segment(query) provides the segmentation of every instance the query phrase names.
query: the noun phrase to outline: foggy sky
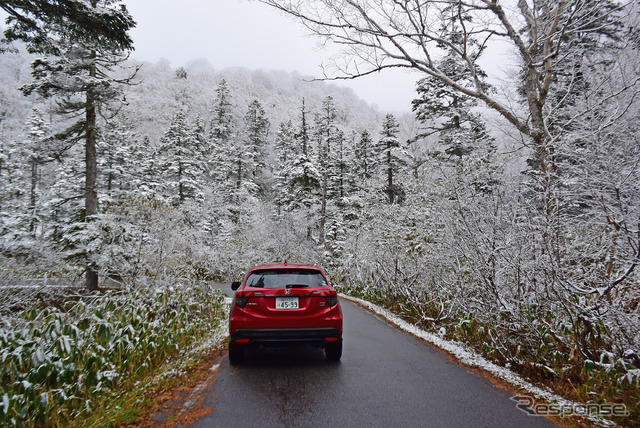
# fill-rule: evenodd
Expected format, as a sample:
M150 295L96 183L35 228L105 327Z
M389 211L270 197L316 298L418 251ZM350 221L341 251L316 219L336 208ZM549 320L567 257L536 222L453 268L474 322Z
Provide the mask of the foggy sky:
M307 37L299 24L275 10L261 3L243 0L165 0L124 0L137 25L131 32L135 48L132 58L144 61L155 62L163 58L169 60L174 67L178 67L192 60L206 59L217 69L237 66L252 69L297 71L306 76L322 77L321 63L333 53L319 47L315 38ZM385 111L394 112L410 112L410 101L415 97L415 82L420 77L414 72L399 70L386 70L378 74L355 80L336 82L352 88L359 97Z

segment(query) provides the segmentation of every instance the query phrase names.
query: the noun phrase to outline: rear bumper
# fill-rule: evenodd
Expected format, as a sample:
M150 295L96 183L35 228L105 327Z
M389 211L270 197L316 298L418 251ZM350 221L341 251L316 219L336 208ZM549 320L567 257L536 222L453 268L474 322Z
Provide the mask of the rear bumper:
M284 329L236 329L230 336L230 342L234 342L240 344L247 344L277 342L314 342L318 343L333 342L342 342L342 333L338 328L328 327L323 328Z

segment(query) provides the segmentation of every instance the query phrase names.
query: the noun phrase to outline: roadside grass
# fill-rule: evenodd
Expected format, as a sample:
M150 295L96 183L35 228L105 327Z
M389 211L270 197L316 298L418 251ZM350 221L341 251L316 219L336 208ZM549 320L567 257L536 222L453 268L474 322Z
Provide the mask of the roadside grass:
M226 325L218 329L219 334L216 339L207 345L199 347L190 352L189 358L174 358L141 379L132 379L116 391L110 396L103 396L97 410L72 422L69 428L89 426L108 428L122 426L131 426L135 427L156 425L169 426L174 425L184 408L180 407L176 408L165 404L184 391L190 391L207 375L211 373L211 362L219 359L226 350L227 342L222 331L226 331ZM161 417L156 417L159 413Z
M0 425L23 426L115 426L133 424L154 401L149 392L171 387L188 378L189 371L200 359L223 341L226 328L226 310L223 295L199 284L120 290L80 297L51 306L42 301L40 306L24 310L19 318L4 318L0 332Z
M442 308L415 307L402 296L358 287L337 286L338 291L346 295L362 299L382 307L411 324L449 340L466 344L488 360L500 366L509 368L534 384L545 387L567 399L586 404L623 404L629 412L627 416L610 417L606 413L602 417L622 426L640 427L640 374L637 367L627 361L616 360L606 353L597 361L582 359L569 349L563 349L552 333L533 331L520 327L515 332L505 328L505 323L492 324L476 320L473 314L458 314L446 320L424 322L424 315L432 312L434 320ZM572 426L576 420L564 418L561 423L566 426ZM594 426L593 422L584 420L582 426ZM564 332L570 339L571 331Z

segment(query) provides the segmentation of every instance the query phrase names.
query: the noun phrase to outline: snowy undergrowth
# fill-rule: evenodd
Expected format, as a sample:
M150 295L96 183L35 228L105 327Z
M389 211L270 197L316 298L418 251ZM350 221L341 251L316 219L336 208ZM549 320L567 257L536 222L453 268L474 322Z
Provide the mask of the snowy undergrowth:
M137 380L127 388L122 388L116 400L110 400L107 407L88 416L85 420L81 420L76 426L117 426L133 424L140 424L150 414L157 409L157 405L161 396L166 396L167 392L171 395L173 391L180 390L183 384L189 385L188 379L195 373L201 372L202 365L210 364L212 354L216 355L221 348L226 348L226 340L228 336L228 318L224 315L201 340L194 340L190 347L183 348L179 354L168 360L149 375ZM222 314L228 313L231 302L230 298L224 297ZM215 370L216 365L208 370Z
M390 311L368 301L341 293L340 297L356 303L368 309L402 330L428 342L439 348L448 352L464 365L479 368L488 372L500 379L522 390L538 399L548 403L552 403L562 408L575 409L585 408L583 404L571 401L554 393L549 389L537 386L529 382L508 368L502 367L491 362L464 344L444 339L441 335L428 332L404 320ZM603 426L615 426L615 423L603 418L593 417L592 421Z
M172 360L184 360L194 352L199 352L224 339L226 306L223 297L205 286L178 285L169 287L153 287L94 295L76 302L67 310L51 307L42 310L32 309L24 311L20 322L13 321L12 325L4 325L0 330L0 425L43 426L61 426L85 417L121 393L124 386L142 379L165 366ZM173 370L180 370L180 364L173 365Z

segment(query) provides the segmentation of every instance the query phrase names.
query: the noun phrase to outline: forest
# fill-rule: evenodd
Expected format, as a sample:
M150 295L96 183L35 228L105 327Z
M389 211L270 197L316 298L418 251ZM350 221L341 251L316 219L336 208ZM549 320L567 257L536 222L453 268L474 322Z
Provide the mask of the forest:
M358 71L338 70L352 76L401 64L423 71L409 115L397 116L372 108L338 83L314 82L294 72L216 68L204 59L173 67L167 61L140 64L127 59L131 40L97 37L65 21L41 17L51 36L44 38L18 20L8 21L0 61L0 288L28 282L73 285L72 298L105 306L104 315L127 305L106 290L127 290L139 304L130 310L138 314L174 295L189 312L190 303L221 305L219 299L204 292L207 283L237 281L250 263L287 260L322 264L340 292L376 303L424 329L472 347L490 359L579 402L621 402L631 411L620 423L640 420L640 147L640 59L639 4L602 0L511 2L503 9L497 1L392 2L388 1L305 2L261 1L300 18L316 36L357 46ZM62 396L45 388L29 399L33 383L55 384L62 374L28 372L47 358L53 367L72 353L61 337L101 336L83 308L60 305L41 315L35 311L43 298L5 288L0 306L2 359L1 422L21 414L40 420ZM508 82L494 80L481 66L486 47L502 36L511 43L518 59ZM87 381L86 391L101 391L126 370L114 367ZM79 329L58 332L50 346L35 331L63 319ZM75 402L60 414L60 423L88 409L88 399L78 389ZM132 345L124 347L150 366L178 348L147 354ZM51 347L41 359L19 357L27 346ZM115 336L104 337L103 347L121 349ZM366 20L351 8L366 2ZM77 361L64 369L76 376L81 370ZM104 10L116 10L113 2L99 1ZM392 62L379 61L372 51L384 53ZM21 386L9 395L7 379ZM349 31L337 31L338 24L349 24Z

